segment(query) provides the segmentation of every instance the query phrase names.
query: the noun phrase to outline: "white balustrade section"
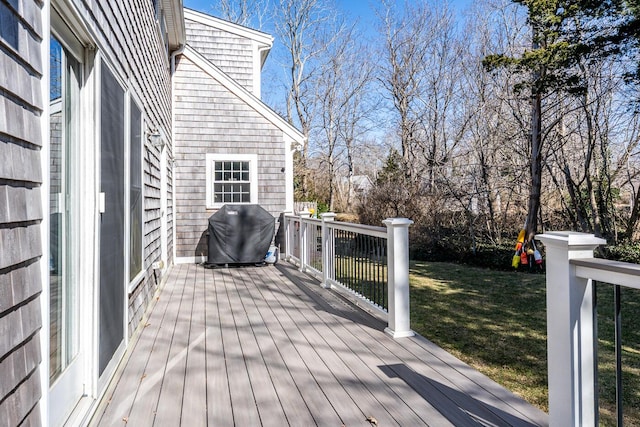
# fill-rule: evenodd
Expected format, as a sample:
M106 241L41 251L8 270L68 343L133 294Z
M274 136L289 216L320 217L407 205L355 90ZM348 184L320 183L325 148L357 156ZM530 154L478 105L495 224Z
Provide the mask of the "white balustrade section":
M320 220L311 218L309 212L301 212L299 216L288 214L284 215L285 240L284 259L297 265L301 271L314 275L321 280L321 285L326 288L338 287L349 288L336 277L337 265L336 236L339 231L351 233L362 240L371 239L387 240L385 250L365 245L370 255L379 258L385 258L379 253L386 250L386 264L385 269L387 280L386 286L388 307L383 309L383 304L372 300L363 295L358 295L379 310L387 311L388 327L384 330L395 338L407 337L415 334L410 328L409 293L409 270L408 227L414 222L405 218L391 218L384 221L386 228L334 221L337 216L333 213L322 214Z
M546 270L548 350L549 419L551 426L593 426L598 424L597 343L597 327L594 309L594 280L602 283L640 289L640 265L593 258L593 250L607 241L590 234L567 232L550 232L535 237L544 243L546 252Z
M395 338L398 338L415 335L410 327L409 286L409 274L408 227L414 222L405 218L392 218L382 222L387 226L388 238L388 283L389 295L388 299L389 311L389 323L388 327L385 331Z

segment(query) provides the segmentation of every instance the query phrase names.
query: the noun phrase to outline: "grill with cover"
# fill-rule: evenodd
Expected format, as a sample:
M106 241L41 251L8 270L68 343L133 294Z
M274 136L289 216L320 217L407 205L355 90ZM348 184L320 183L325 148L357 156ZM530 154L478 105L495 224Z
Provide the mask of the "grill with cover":
M253 264L263 262L271 244L275 230L275 218L259 205L239 205L227 204L209 218L208 230L209 234L208 243L208 264L216 265L227 264Z

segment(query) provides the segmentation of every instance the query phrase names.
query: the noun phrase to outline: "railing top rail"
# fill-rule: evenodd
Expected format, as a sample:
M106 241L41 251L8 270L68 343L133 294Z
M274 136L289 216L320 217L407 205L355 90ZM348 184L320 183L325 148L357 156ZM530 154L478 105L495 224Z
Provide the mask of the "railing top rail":
M600 282L640 289L640 265L636 264L609 260L597 258L578 258L570 260L570 264L576 266L576 276L583 278L592 279Z
M339 221L326 221L327 226L331 228L348 231L352 231L369 236L387 238L387 231L386 227L357 224ZM285 214L286 218L294 220L310 222L322 223L322 219L301 217L294 214Z
M386 238L387 236L387 229L384 227L380 227L360 224L356 224L344 222L333 221L329 221L325 224L330 228L338 229L340 230L351 231L370 236Z
M304 222L316 223L321 224L322 222L322 220L317 218L310 218L312 217L306 218L304 217L300 219Z

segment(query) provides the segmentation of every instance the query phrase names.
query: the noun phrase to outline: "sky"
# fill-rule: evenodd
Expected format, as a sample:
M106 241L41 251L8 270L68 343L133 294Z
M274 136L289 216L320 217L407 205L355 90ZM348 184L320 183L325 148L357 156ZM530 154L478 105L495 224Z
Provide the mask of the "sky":
M371 4L379 3L374 0L336 0L337 6L353 17L358 17L362 23L371 23L374 18L371 6ZM216 2L216 0L183 0L184 7L211 14L215 8L213 6ZM473 0L451 0L450 2L456 9L461 10L468 6Z
M277 58L281 57L280 46L276 36L268 27L261 30L268 33L276 38L269 57L262 71L262 100L277 111L282 114L285 107L285 95L282 84L282 75L285 70ZM376 33L376 17L372 7L380 3L380 0L334 0L338 8L344 11L348 16L358 19L358 25L366 38L374 38ZM215 10L219 0L182 0L185 7L215 16ZM448 0L450 5L457 11L462 13L474 0ZM397 4L401 4L405 1L411 2L416 0L396 0Z

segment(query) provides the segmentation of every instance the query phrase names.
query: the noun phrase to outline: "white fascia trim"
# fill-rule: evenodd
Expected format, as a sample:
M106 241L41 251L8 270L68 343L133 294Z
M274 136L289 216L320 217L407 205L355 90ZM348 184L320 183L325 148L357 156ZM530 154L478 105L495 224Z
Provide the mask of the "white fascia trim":
M225 20L190 9L186 8L184 10L184 18L196 22L233 34L253 40L261 44L270 49L273 44L274 38L269 34L230 22Z
M285 212L294 212L294 165L293 156L296 145L291 139L285 136L283 139L285 156Z
M176 49L185 43L186 37L183 2L180 0L163 0L163 8L166 14L167 20L168 34L170 46L171 49Z
M262 66L261 55L262 54L260 46L254 41L252 41L253 59L253 93L257 98L261 98L261 70Z
M235 81L191 47L187 45L182 53L204 72L216 80L228 90L268 120L293 140L299 144L303 144L305 139L303 135L294 127L287 122L257 97Z
M50 183L50 103L45 101L50 98L50 36L51 32L50 17L50 2L46 0L40 16L42 29L42 41L40 45L40 53L42 60L42 77L40 81L40 94L42 98L43 109L40 120L42 150L40 156L42 176L43 181L41 185L41 212L46 213L40 226L41 234L41 251L43 255L40 264L40 278L42 285L42 292L40 296L40 312L42 324L42 328L39 334L40 346L40 359L38 372L40 376L40 397L37 402L40 413L40 419L43 425L48 425L49 421L50 335L50 289L48 285L50 278L48 255L50 251L50 221L48 213L50 209L49 191L47 189Z

